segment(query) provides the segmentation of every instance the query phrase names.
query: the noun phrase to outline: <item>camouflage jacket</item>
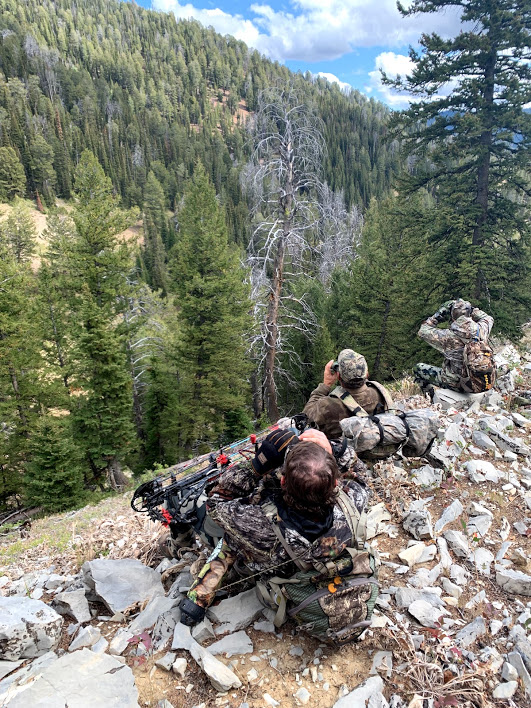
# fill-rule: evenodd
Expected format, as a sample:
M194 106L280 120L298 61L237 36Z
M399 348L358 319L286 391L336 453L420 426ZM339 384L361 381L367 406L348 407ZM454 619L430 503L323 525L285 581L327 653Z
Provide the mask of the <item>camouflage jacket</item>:
M224 529L224 538L200 571L188 594L192 601L206 608L213 602L217 590L222 584L232 566L236 563L245 565L245 574L266 573L288 577L296 572L296 568L275 534L271 512L271 501L281 501L281 493L278 479L273 475L259 476L249 462L236 465L224 472L209 498L208 505L209 516ZM351 532L346 517L337 503L331 513L331 526L312 543L278 517L276 522L292 551L303 560L311 563L312 558L324 563L337 559L351 542ZM360 512L366 508L370 492L362 481L344 479L340 484Z
M211 496L208 505L210 516L225 530L224 539L228 546L234 550L256 570L289 560L286 552L277 539L270 514L263 509L270 501L283 503L277 477L267 476L261 479L250 463L242 463L224 472ZM279 518L278 524L282 533L294 552L310 564L313 557L321 561L338 557L352 540L348 523L340 507L337 503L333 509L333 524L325 533L312 543ZM340 484L361 513L366 507L370 493L362 481L342 479Z
M322 382L313 390L303 411L314 424L330 439L337 439L343 436L340 421L353 415L340 399L330 395L332 388ZM376 387L372 386L370 381L358 388L348 390L357 403L371 416L376 412L382 412L386 410L387 406L383 396Z
M461 387L462 379L466 377L463 360L464 342L449 329L439 329L436 325L432 325L428 320L421 325L417 335L444 355L444 361L442 367L441 378L443 386L458 391ZM478 338L482 341L487 341L493 325L493 318L475 307L470 316L478 324Z

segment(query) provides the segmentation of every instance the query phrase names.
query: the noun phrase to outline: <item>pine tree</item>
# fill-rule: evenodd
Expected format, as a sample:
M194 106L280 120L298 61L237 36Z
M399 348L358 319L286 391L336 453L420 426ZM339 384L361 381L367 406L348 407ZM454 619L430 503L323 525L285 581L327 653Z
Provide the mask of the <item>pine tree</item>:
M74 440L69 416L57 418L49 414L41 417L29 444L30 461L26 465L26 472L24 478L24 495L27 504L40 507L49 512L64 510L83 503L84 496L83 481L84 473L82 455Z
M94 480L101 484L105 476L114 488L121 487L127 482L120 467L126 455L134 446L134 434L132 422L132 385L125 352L125 329L120 330L118 323L127 307L127 298L132 294L128 279L132 264L131 250L119 234L136 219L136 213L128 213L119 209L117 197L113 195L111 183L92 153L85 151L76 170L75 189L78 202L72 216L76 229L75 238L63 255L70 280L68 285L73 309L78 319L78 328L73 375L79 388L79 395L71 397L74 427L79 445L83 448L89 462Z
M524 289L529 265L527 202L529 195L528 171L531 145L531 115L523 110L531 100L531 74L529 36L531 9L529 5L511 0L414 0L406 10L399 4L402 15L407 17L422 13L434 13L455 5L461 6L461 19L468 27L453 38L445 40L436 34L424 35L420 38L421 51L409 50L414 66L409 76L385 82L418 98L404 113L395 116L396 134L403 138L404 150L425 159L404 182L404 188L407 193L429 186L447 217L440 222L447 227L436 236L436 244L452 242L458 257L458 272L452 277L461 295L500 314L512 309L512 322L526 318L531 301Z
M25 203L21 199L16 199L8 216L4 221L0 222L0 246L8 249L18 263L29 261L36 251L36 231L34 221Z
M22 197L26 189L26 179L23 166L20 161L15 151L12 147L0 147L0 201L10 201L17 196Z
M148 284L155 290L160 290L164 297L167 293L167 273L165 244L167 244L169 229L168 222L165 211L165 200L162 188L154 173L150 171L144 189L143 219L144 233L143 259L148 278Z
M188 445L197 440L216 442L229 430L229 415L233 421L234 412L244 408L248 365L245 354L244 334L249 325L250 302L248 288L244 283L245 273L239 265L240 256L236 248L228 245L227 227L213 188L200 163L196 168L193 180L185 193L184 204L179 216L180 228L172 259L172 284L180 317L180 335L176 354L182 380L181 399L187 421L186 441ZM236 431L231 422L231 435Z

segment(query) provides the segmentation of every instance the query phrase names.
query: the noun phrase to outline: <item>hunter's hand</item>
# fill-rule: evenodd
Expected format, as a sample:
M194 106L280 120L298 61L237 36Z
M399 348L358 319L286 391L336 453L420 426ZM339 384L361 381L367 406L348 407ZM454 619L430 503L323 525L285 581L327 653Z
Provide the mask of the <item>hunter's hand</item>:
M287 450L289 446L299 441L297 437L292 431L276 430L268 434L258 449L256 456L251 462L256 472L263 474L281 466L284 461Z
M326 365L324 370L323 381L324 384L330 387L336 383L338 379L338 373L332 370L332 366L335 360L331 359Z
M300 435L299 440L301 441L312 442L317 444L323 448L332 455L332 446L324 433L315 429L309 429Z
M455 302L455 300L449 300L442 305L432 317L438 323L442 322L449 319L452 306Z

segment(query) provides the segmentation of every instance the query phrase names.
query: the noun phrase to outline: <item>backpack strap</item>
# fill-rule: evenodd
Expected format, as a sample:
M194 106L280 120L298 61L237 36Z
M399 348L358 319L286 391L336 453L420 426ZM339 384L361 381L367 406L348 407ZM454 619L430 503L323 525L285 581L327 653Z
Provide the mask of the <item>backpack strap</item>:
M367 417L368 413L359 405L350 392L345 389L341 386L337 386L334 390L329 393L329 395L340 399L345 406L353 416Z
M299 569L303 571L308 571L312 566L312 565L304 561L295 554L281 532L277 520L273 520L273 528L275 535L287 554Z
M338 493L337 500L339 506L344 514L350 529L352 536L352 541L353 547L357 550L363 550L366 542L367 524L367 514L365 509L361 514L351 500L347 493L340 489Z
M380 393L383 398L385 403L385 407L386 411L394 409L395 407L393 400L387 389L380 383L376 381L371 380L367 380L366 383L367 386L374 388Z
M381 422L378 417L373 415L374 416L369 416L369 420L375 424L378 427L379 433L380 438L378 444L379 445L383 444L384 438L384 430Z

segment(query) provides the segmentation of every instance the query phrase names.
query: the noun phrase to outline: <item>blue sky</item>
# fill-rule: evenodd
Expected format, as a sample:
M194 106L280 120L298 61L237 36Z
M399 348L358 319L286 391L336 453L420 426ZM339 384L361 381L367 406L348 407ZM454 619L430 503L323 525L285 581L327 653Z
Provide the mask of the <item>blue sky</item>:
M409 44L415 45L422 32L436 31L443 36L454 36L461 26L457 9L448 9L443 13L426 14L404 19L399 15L395 0L269 0L263 2L250 3L238 0L137 0L145 7L173 13L179 18L193 17L206 26L212 26L222 34L230 34L269 57L285 64L291 69L326 74L329 79L355 88L396 108L405 107L408 102L408 96L398 96L380 83L379 67L383 68L389 75L405 74L411 66L407 54ZM410 0L405 0L406 7Z

